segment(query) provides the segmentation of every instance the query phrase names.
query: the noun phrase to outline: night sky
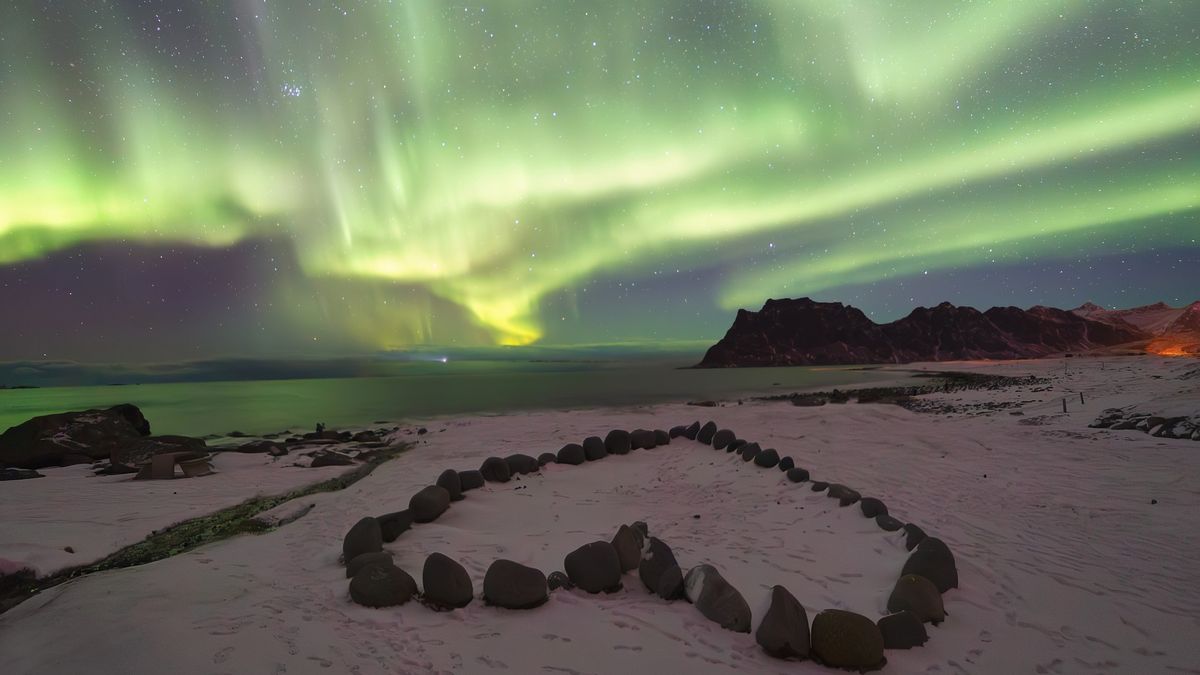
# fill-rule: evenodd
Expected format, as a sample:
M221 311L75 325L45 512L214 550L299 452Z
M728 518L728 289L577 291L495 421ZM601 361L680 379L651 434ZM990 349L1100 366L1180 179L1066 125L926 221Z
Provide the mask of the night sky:
M235 356L366 354L417 346L562 345L716 340L739 307L758 308L767 297L810 297L854 303L880 322L944 300L976 305L1187 304L1200 296L1200 1L1107 0L841 0L507 1L21 0L0 10L0 360L152 361Z

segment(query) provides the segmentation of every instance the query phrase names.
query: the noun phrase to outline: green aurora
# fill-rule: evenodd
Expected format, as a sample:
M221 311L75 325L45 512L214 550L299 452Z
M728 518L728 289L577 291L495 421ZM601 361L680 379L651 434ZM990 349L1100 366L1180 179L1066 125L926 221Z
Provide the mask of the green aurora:
M283 238L291 246L307 284L377 290L352 292L344 329L373 349L446 340L446 333L468 331L478 343L530 344L547 335L546 298L579 290L597 276L674 267L716 269L717 306L727 310L783 295L797 296L912 274L1048 256L1062 246L1104 254L1150 239L1196 244L1200 198L1200 2L1186 1L1008 0L1001 2L842 0L446 3L429 1L162 3L161 16L116 2L72 1L10 4L0 11L0 266L35 259L83 243L114 240L223 248L256 237ZM748 255L770 245L770 263L749 264ZM282 307L300 290L285 286L273 291Z

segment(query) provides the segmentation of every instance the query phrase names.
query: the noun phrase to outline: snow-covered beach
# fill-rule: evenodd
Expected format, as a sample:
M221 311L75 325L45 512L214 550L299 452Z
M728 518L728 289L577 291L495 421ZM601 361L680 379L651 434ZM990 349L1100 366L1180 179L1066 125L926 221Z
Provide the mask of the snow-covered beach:
M519 612L486 606L480 599L454 612L436 612L416 602L372 610L351 603L340 555L343 534L361 517L397 511L444 469L476 469L486 457L548 452L614 428L663 428L708 419L793 459L816 479L843 483L885 502L894 516L946 541L956 556L961 586L943 595L948 616L921 648L888 651L885 672L1051 673L1200 672L1200 585L1193 572L1200 553L1200 530L1189 516L1200 503L1200 442L1088 427L1105 409L1135 406L1148 412L1200 410L1200 361L1127 357L989 363L943 363L898 367L1044 377L1048 383L922 396L937 412L914 412L894 405L856 404L799 407L784 401L748 401L707 408L679 404L415 421L430 428L411 449L345 490L305 497L314 507L303 518L263 534L235 537L146 565L91 575L46 590L0 616L0 651L8 672L246 673L605 672L831 672L819 664L771 659L747 635L723 630L686 602L667 602L647 593L635 573L625 574L624 589L611 595L557 590L543 607ZM501 557L551 572L562 568L564 555L588 541L610 539L619 526L639 519L672 547L683 568L710 562L745 596L758 623L773 584L787 586L809 613L843 607L877 620L907 555L902 532L886 533L860 513L769 470L683 438L668 445L577 466L547 465L539 473L472 491L435 522L415 527L384 547L417 580L427 554L443 552L468 568L478 597L485 569ZM218 476L159 484L90 477L79 467L45 470L47 478L0 486L0 557L51 571L62 563L64 545L93 558L170 523L262 493L268 494L345 469L289 469L255 458L218 455Z

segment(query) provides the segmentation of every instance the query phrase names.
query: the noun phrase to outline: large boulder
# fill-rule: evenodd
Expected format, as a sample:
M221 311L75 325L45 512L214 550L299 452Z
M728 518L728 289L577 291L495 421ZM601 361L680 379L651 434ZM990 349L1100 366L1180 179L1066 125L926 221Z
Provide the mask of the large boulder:
M508 482L512 476L512 472L508 463L503 458L495 457L488 457L482 464L479 470L486 482Z
M363 517L345 535L343 543L343 560L347 563L363 553L382 551L382 535L380 525L377 519L372 517Z
M409 509L416 523L428 523L435 520L448 509L451 501L450 493L443 487L435 485L425 487L410 498Z
M201 455L208 452L206 443L203 439L180 436L165 435L161 436L139 437L127 440L112 448L109 455L112 464L130 467L135 467L148 463L157 455L186 452Z
M643 554L638 567L639 577L646 588L652 593L657 593L659 589L659 581L665 571L673 566L679 566L669 546L657 538L650 537L648 546Z
M36 417L8 429L0 435L0 464L17 468L36 469L61 465L71 455L84 456L92 460L110 458L113 450L150 434L150 425L137 407L131 404L122 404L111 408L61 413Z
M883 639L877 625L866 617L852 612L828 608L818 613L814 619L811 632L811 655L826 666L863 671L879 669L885 664Z
M922 541L927 537L926 533L919 526L912 523L904 524L902 529L905 531L906 541L906 550L911 551Z
M691 569L687 574L684 581L686 597L705 617L727 629L737 632L749 633L751 626L751 612L747 603L740 593L711 565L703 564Z
M402 533L410 529L414 520L412 512L406 509L406 510L386 514L376 518L381 530L382 541L388 543L394 542Z
M537 472L540 468L537 459L526 454L516 453L506 457L505 460L509 467L511 475L526 474Z
M320 450L312 454L312 460L309 466L312 468L319 468L331 466L349 466L355 463L354 459L344 453L326 450Z
M657 429L653 432L655 437L656 445L661 446L670 444L671 437L667 431L661 429Z
M581 444L570 443L563 446L559 451L557 455L557 462L562 464L573 465L581 465L587 460L585 450Z
M679 425L672 427L669 431L669 437L673 439L677 437L684 436L687 430L686 426Z
M388 551L378 551L360 554L346 564L346 578L352 578L367 565L374 564L378 564L393 565L393 554Z
M906 610L883 617L877 622L884 644L885 649L908 649L924 645L928 640L928 635L923 624L913 612Z
M571 582L588 593L613 592L621 588L622 564L615 547L610 542L599 541L586 544L574 550L565 557L564 564L565 570Z
M659 577L658 586L656 593L661 599L670 601L685 597L685 581L682 569L677 565L673 565L664 570Z
M701 428L701 424L697 421L695 421L685 429L684 436L690 440L697 440L697 437Z
M644 544L644 536L641 531L627 525L621 525L611 542L617 552L622 572L628 571L638 568L641 560L641 551Z
M632 432L629 435L631 449L652 449L657 447L657 441L654 432L646 429L637 429Z
M777 451L773 448L769 448L759 452L754 458L754 463L758 466L764 468L774 468L779 462L779 456Z
M584 439L582 446L584 450L587 461L595 461L605 458L609 453L604 440L597 436L592 436Z
M604 444L608 454L622 455L627 454L632 450L632 442L631 435L628 431L622 430L612 430L605 437Z
M802 660L808 658L810 641L809 625L805 609L785 587L777 585L772 588L770 605L755 633L756 641L768 655L778 658L794 658Z
M933 582L939 591L943 593L952 588L958 588L958 575L954 557L947 545L942 540L932 537L925 537L911 553L902 570L901 575L913 574L922 576Z
M480 470L465 470L457 472L459 475L460 487L463 492L483 487L486 482Z
M485 575L484 586L484 598L487 603L509 609L529 609L542 605L548 598L548 588L546 576L539 570L505 559L499 559L492 563Z
M378 608L402 605L410 600L417 591L417 585L410 575L394 565L372 564L364 567L354 576L350 583L349 590L352 601L367 607Z
M463 607L470 603L473 597L473 586L470 576L462 565L442 553L436 552L429 555L424 563L422 576L425 602L436 609L450 609Z
M736 438L736 436L732 430L726 429L720 429L713 435L712 444L715 449L726 449Z
M711 444L718 428L715 422L710 420L700 428L696 438L697 441L706 444Z
M875 518L881 515L888 515L888 510L885 504L879 499L871 497L867 497L860 500L859 505L864 517L871 518Z
M861 495L856 491L844 485L838 484L833 484L828 487L827 497L839 500L839 505L843 507L851 505L857 502L861 499Z
M448 494L451 501L459 501L464 498L462 490L461 480L457 471L452 469L447 469L440 474L434 485L444 488Z
M809 479L809 474L808 470L801 468L795 467L787 470L786 475L787 479L792 482L797 483L805 481Z

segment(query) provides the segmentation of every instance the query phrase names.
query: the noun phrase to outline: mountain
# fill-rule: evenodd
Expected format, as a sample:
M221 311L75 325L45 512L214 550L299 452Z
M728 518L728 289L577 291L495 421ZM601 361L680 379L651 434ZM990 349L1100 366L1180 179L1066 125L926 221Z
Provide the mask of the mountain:
M1163 302L1129 309L1109 310L1088 301L1079 307L1070 311L1078 316L1092 320L1115 324L1128 324L1154 335L1159 335L1165 332L1170 325L1189 308L1174 308Z
M943 303L932 308L919 307L905 317L891 323L876 324L856 308L840 303L826 303L805 299L769 299L758 312L739 310L734 322L723 338L709 349L697 367L713 367L895 363L948 360L1037 358L1055 354L1148 341L1153 334L1121 319L1104 315L1103 320L1092 319L1079 311L1108 311L1091 304L1071 311L1039 306L1025 310L1015 307L994 307L983 313L974 308Z

